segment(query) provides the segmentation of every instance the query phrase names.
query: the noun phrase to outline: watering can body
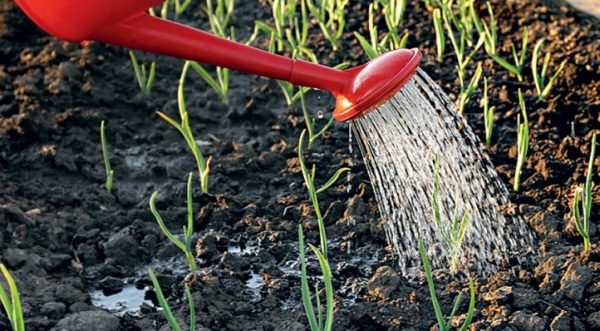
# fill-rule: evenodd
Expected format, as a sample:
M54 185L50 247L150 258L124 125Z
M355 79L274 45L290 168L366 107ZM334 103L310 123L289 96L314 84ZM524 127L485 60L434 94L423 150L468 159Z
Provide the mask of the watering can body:
M336 98L336 108L333 116L338 120L348 120L363 114L384 102L413 75L420 61L421 53L417 50L402 49L385 54L365 65L342 71L301 60L294 60L213 35L178 23L148 15L147 10L163 0L16 0L17 3L34 22L48 33L60 39L71 42L96 41L180 58L228 68L235 70L290 82L296 85L307 86L332 92Z

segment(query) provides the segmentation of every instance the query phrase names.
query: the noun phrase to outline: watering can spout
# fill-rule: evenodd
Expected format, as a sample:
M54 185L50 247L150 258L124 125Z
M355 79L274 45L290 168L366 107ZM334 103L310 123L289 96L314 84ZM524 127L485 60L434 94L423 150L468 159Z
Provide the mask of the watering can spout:
M420 61L421 53L415 49L410 50L404 49L385 54L365 65L345 70L339 70L301 60L294 60L216 36L212 34L174 22L148 15L145 11L162 0L16 0L17 3L32 20L43 29L58 38L71 42L96 41L159 54L167 55L276 79L287 81L293 84L330 91L336 98L336 108L333 115L338 121L348 120L363 114L384 102L413 75Z

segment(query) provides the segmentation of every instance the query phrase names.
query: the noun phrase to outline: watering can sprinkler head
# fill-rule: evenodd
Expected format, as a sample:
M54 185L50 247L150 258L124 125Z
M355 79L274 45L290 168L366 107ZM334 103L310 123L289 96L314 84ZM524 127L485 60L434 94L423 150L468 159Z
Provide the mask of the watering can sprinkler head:
M421 58L421 53L416 49L401 49L384 54L361 66L344 70L339 70L301 60L294 60L229 40L177 23L148 15L145 11L163 0L16 0L16 2L35 23L50 34L60 39L71 42L96 41L195 61L276 79L287 81L293 84L331 91L336 98L336 106L333 115L337 121L346 121L363 115L389 100L415 73Z

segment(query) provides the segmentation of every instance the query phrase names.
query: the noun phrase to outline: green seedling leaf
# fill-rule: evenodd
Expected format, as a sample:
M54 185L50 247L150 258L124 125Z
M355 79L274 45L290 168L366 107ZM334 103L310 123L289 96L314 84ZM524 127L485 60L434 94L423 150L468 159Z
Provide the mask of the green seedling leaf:
M160 286L160 284L153 270L148 268L148 273L150 278L159 303L167 320L169 325L173 331L182 331L181 327L175 318L168 304Z

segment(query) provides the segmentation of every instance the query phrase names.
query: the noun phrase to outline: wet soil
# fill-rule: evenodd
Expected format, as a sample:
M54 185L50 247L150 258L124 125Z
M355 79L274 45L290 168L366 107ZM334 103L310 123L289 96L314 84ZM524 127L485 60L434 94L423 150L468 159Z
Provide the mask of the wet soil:
M180 289L186 275L181 254L164 239L147 206L150 193L158 191L157 205L171 229L179 229L185 218L185 185L187 173L196 168L180 134L157 117L156 110L176 115L176 91L182 60L140 54L142 61L157 60L157 77L151 98L142 96L136 84L126 50L94 43L84 46L56 41L39 30L8 0L0 4L0 260L8 266L20 286L28 330L167 330L165 319L155 306L145 269L154 267L177 317L184 323L189 312ZM582 244L568 218L573 190L583 182L592 132L600 132L600 21L570 8L540 1L493 1L499 24L501 52L508 57L511 39L516 41L522 26L529 26L530 40L546 39L545 50L552 50L551 68L568 58L565 70L549 100L538 101L529 72L522 84L482 55L475 59L483 62L497 116L493 147L486 148L504 182L510 187L514 171L518 87L523 88L532 126L531 152L524 169L522 192L512 196L515 211L522 214L538 236L540 260L507 266L491 278L477 278L477 307L472 328L478 330L600 330L600 254L598 222L600 195L595 187L591 229L593 249L580 255ZM186 90L191 123L205 153L213 157L209 195L194 191L199 272L188 276L198 308L200 330L305 330L306 324L299 296L297 225L303 224L308 242L317 242L316 227L301 176L295 148L304 123L298 107L288 108L274 81L232 73L230 106L225 106L200 78L191 74ZM424 281L410 281L393 270L397 262L387 244L369 180L356 147L349 153L347 124L338 122L307 158L318 165L318 178L326 178L341 166L351 166L352 174L320 197L329 235L336 301L335 330L426 330L434 328L435 318ZM405 29L411 32L408 45L424 51L422 66L450 95L458 91L453 54L446 54L443 65L436 63L433 25L420 0L409 3ZM322 62L332 65L345 60L355 64L366 60L350 32L344 37L342 52L332 53L316 30L312 41ZM254 19L268 19L268 7L239 0L233 21L240 38L248 38ZM107 132L116 183L112 193L106 192L98 126L101 120L107 120ZM448 311L456 292L466 290L465 281L438 276L438 289L443 307ZM365 31L367 2L352 1L347 31ZM465 111L469 122L482 138L483 127L478 91ZM207 19L198 5L183 16L182 21L202 27ZM313 113L327 110L331 101L326 96L314 95ZM122 308L114 294L140 302ZM309 274L318 275L317 263L309 260ZM0 330L9 329L8 321L0 314Z

